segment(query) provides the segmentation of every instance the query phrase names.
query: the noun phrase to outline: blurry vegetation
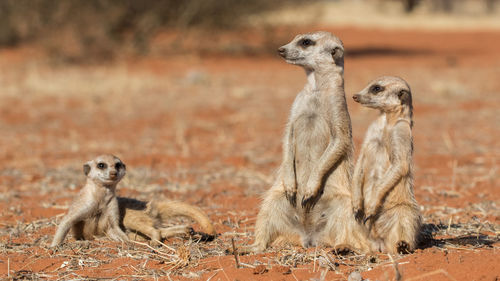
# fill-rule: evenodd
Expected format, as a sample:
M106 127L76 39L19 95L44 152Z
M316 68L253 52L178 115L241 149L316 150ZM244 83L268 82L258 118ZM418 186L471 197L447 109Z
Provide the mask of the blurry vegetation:
M238 27L245 16L279 7L282 3L300 0L254 0L250 1L246 0L0 0L0 47L13 46L24 43L37 43L44 47L49 54L71 62L93 59L99 60L112 58L118 51L129 51L140 54L148 52L150 40L159 29L173 27L179 29L184 29L193 27L217 29L232 28Z
M417 6L423 2L428 2L434 11L444 12L448 13L453 11L455 6L463 4L464 0L399 0L403 2L404 10L409 13L414 11ZM485 7L487 12L491 13L495 11L497 4L498 0L474 0L479 2L480 1L484 2Z

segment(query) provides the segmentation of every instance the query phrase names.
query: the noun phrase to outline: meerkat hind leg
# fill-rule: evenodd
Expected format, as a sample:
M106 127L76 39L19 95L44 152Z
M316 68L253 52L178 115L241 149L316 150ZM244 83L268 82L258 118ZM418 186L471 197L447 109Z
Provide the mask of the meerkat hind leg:
M299 232L295 228L299 226L294 227L291 216L295 213L295 211L284 194L281 192L275 190L271 190L268 194L263 203L258 215L255 228L255 240L253 244L249 246L243 247L238 251L241 253L262 252L277 238L281 235L284 237L292 237Z
M351 205L350 200L347 196L339 196L331 200L329 213L332 214L325 229L326 233L326 236L323 242L334 247L334 251L340 254L346 254L351 252L358 253L363 253L370 252L372 247L369 242L367 233L355 220Z
M415 211L406 206L400 206L392 209L381 215L376 224L379 233L387 233L384 240L386 250L390 253L399 253L403 254L410 253L414 250L416 242L416 238L419 227L419 218Z

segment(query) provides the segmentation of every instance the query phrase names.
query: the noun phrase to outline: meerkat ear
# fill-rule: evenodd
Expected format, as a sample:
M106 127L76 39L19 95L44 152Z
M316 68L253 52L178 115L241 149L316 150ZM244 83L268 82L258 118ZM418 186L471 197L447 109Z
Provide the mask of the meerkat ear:
M330 52L335 63L337 64L339 60L343 58L344 54L344 53L343 49L339 47L336 47L332 49L331 52Z
M408 104L408 103L411 99L411 95L409 91L405 90L400 90L397 95L399 96L397 97L401 100L401 104Z
M91 169L90 165L88 164L84 164L83 167L84 174L87 176L89 173Z

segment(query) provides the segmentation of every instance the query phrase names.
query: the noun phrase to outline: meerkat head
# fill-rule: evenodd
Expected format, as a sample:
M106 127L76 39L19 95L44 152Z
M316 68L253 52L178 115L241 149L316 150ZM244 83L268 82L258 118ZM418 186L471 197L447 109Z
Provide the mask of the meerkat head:
M328 32L322 31L297 35L291 42L279 48L278 51L279 55L285 59L287 63L298 65L312 71L325 66L334 64L343 67L344 52L344 48L341 40L337 37Z
M357 102L367 107L378 109L384 112L398 111L399 109L406 108L412 109L412 97L410 88L406 81L398 77L388 76L384 76L376 79L371 82L361 91L357 94L353 95L353 99Z
M90 179L97 183L105 185L114 185L118 183L123 177L126 173L126 165L117 157L109 154L105 154L97 157L83 165L83 170L85 175Z

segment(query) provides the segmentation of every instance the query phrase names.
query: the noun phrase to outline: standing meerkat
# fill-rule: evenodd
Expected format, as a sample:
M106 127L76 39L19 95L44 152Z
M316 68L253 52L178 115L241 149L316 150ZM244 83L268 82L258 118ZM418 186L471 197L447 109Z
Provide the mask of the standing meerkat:
M368 250L368 243L363 235L363 230L353 219L350 190L351 174L353 166L353 148L350 118L345 98L343 73L344 67L344 48L340 39L328 32L314 32L296 36L292 41L278 49L279 53L288 63L304 67L307 77L307 83L294 101L286 127L283 142L283 160L273 186L266 192L256 222L254 245L242 249L242 252L261 252L280 236L280 241L299 241L305 248L321 244L364 251Z
M412 131L412 98L409 85L402 78L385 76L375 79L364 89L352 97L355 101L367 107L378 109L381 114L379 118L371 124L367 132L355 169L353 180L353 206L356 219L361 222L368 222L370 238L376 241L378 250L391 253L407 253L414 250L421 223L421 217L418 205L413 194L413 177L412 156L413 150Z
M143 238L151 239L154 244L162 239L180 235L191 235L196 234L191 227L185 226L162 227L166 219L176 216L183 216L191 218L200 224L204 232L200 233L203 240L212 240L216 234L214 227L208 218L201 209L182 202L169 201L161 202L157 200L145 202L130 198L116 197L116 186L126 173L126 166L116 157L112 155L102 155L84 165L84 173L87 177L87 182L71 205L67 215L61 221L51 246L59 245L64 239L71 227L75 239L93 239L94 237L106 235L115 240L126 241L130 238L136 240ZM125 234L120 226L124 228L129 235Z

